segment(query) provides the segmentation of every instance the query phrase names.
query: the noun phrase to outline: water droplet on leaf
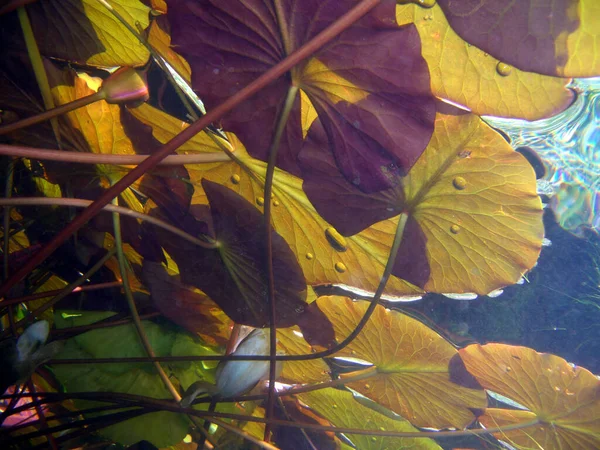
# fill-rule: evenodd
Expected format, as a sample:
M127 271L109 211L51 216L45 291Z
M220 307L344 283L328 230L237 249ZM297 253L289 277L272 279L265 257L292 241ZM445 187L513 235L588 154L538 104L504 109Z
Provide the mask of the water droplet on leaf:
M314 256L313 254L309 252L310 253L306 253L305 257L307 258L305 259L311 260L315 257Z
M345 238L333 227L328 227L325 231L326 238L334 249L338 251L347 251L347 242Z
M347 269L347 268L343 263L339 262L335 264L335 270L339 272L340 273L344 273Z
M467 182L465 178L458 176L460 177L455 177L453 180L453 185L456 189L461 190L465 189L467 184Z
M240 176L236 174L235 174L230 177L232 184L239 184L241 180Z
M454 234L458 234L460 231L460 226L454 224L450 227L450 231Z
M262 197L258 197L256 198L256 202L259 206L263 206L264 204L264 198Z
M496 69L497 73L502 76L508 76L511 72L513 67L505 63L499 62L497 63Z

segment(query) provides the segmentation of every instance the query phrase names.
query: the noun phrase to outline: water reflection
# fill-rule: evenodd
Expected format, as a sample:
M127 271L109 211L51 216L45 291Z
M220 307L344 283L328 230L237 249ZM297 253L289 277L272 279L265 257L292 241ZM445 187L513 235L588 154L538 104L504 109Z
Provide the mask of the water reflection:
M542 179L538 183L538 191L551 197L549 206L554 210L558 222L565 229L578 236L583 236L585 229L591 229L600 232L600 78L574 80L571 86L579 92L578 98L572 106L562 113L552 118L531 122L520 120L484 117L491 125L504 131L510 138L514 147L526 146L534 150L540 158L546 169Z

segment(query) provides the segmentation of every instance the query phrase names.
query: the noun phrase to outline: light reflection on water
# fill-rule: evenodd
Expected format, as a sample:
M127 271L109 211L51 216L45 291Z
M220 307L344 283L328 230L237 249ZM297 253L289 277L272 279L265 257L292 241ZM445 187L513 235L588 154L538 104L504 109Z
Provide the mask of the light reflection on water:
M550 206L554 211L561 226L574 234L581 236L586 228L600 232L600 78L578 79L571 84L579 93L575 103L561 114L548 119L532 122L521 120L484 117L487 122L507 133L511 139L513 147L527 146L534 150L540 157L546 168L546 174L539 184L539 191L551 197Z

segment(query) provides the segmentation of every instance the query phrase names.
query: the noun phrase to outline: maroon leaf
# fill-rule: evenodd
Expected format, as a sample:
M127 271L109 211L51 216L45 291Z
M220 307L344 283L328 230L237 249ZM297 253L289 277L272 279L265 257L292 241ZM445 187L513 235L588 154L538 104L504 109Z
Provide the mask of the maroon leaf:
M427 238L416 220L410 215L405 226L403 237L392 271L392 274L424 289L424 287L430 276L430 266L427 257L426 246Z
M143 260L142 273L144 283L150 291L154 304L164 316L191 332L201 334L207 340L219 345L223 345L227 343L231 323L221 312L219 317L220 311L215 303L210 300L207 296L197 292L181 284L178 277L169 275L163 265L149 260Z
M404 210L404 196L401 186L369 194L363 192L344 177L333 161L333 156L326 148L324 132L317 119L312 125L299 158L304 177L303 188L309 199L322 217L344 236L351 236L380 221L399 215ZM392 274L421 287L428 281L430 273L430 267L426 255L426 238L419 225L413 217L409 216L404 232L402 242L393 269Z
M558 75L557 69L565 66L569 56L566 46L566 35L575 31L580 23L579 17L571 12L576 2L569 0L539 1L525 0L438 0L440 5L453 29L465 40L505 63L512 65L522 70L554 76Z
M420 39L413 25L398 27L395 21L395 2L387 0L290 73L276 81L222 119L223 126L238 135L252 156L266 161L272 131L288 89L293 83L305 92L318 113L337 163L345 177L367 192L393 187L397 182L396 174L404 174L411 167L427 145L433 129L434 111L433 99L430 95L428 69L420 53ZM210 109L238 91L317 34L356 4L353 0L289 0L277 2L277 9L271 0L240 0L233 2L177 0L169 4L169 17L172 26L173 41L178 51L186 57L192 69L192 84ZM301 104L297 97L280 148L278 166L296 175L300 173L297 156L302 144Z
M336 343L335 338L335 332L332 324L327 317L320 309L316 301L314 301L305 307L304 313L299 316L298 323L304 338L311 346L318 346L326 348L330 348Z
M267 292L267 282L265 272L265 239L263 215L250 203L229 189L216 183L203 180L202 185L208 197L218 248L213 250L194 247L176 237L158 234L161 244L179 266L182 283L199 288L221 307L229 317L237 323L263 328L269 324ZM297 324L298 317L305 311L306 285L302 271L293 253L283 238L273 230L272 234L277 327L287 327ZM205 224L188 215L180 226L189 233L199 235L208 228Z
M327 147L327 138L319 120L316 120L311 127L305 143L299 156L299 160L303 175L303 189L311 202L321 216L338 230L343 236L351 236L365 229L375 223L395 216L402 213L403 195L400 187L369 194L363 192L345 178L335 163L334 157Z

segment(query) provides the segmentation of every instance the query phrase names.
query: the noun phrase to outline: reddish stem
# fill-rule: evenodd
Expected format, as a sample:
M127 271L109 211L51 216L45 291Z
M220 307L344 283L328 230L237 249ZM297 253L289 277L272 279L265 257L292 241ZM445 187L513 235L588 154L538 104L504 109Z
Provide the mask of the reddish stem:
M2 15L13 11L20 7L36 2L38 0L15 0L7 4L0 8L0 15Z
M312 55L318 50L359 19L378 4L381 0L363 0L352 9L303 46L270 69L258 78L184 130L164 145L157 151L118 181L72 221L35 255L9 277L0 287L0 298L4 297L13 286L24 278L34 269L45 260L64 242L74 233L98 213L105 206L134 182L155 166L166 157L206 127L277 79L305 59Z
M5 300L2 304L3 306L7 306L15 304L24 303L35 300L43 298L50 297L60 294L64 289L57 289L33 294L26 296L16 298L12 298ZM108 282L104 283L99 283L91 285L81 286L73 289L72 293L76 293L86 291L90 291L110 288L115 287L120 287L122 283L120 282Z
M42 428L48 428L47 421L42 407L37 403L38 398L36 394L36 390L33 382L31 378L27 382L27 388L29 389L35 408L37 414L39 418ZM58 450L58 447L53 435L50 432L47 437L48 442L53 450Z
M138 165L149 157L145 155L127 155L107 154L87 153L18 146L6 145L0 145L0 155L4 155L34 159L67 162L71 163L90 164L131 165ZM158 164L161 165L171 165L176 166L190 164L198 164L230 161L229 155L221 152L211 152L209 153L201 153L186 155L170 155Z
M89 95L84 97L83 97L33 116L28 117L22 120L0 127L0 135L6 134L44 121L87 105L103 99L105 94L101 91Z

